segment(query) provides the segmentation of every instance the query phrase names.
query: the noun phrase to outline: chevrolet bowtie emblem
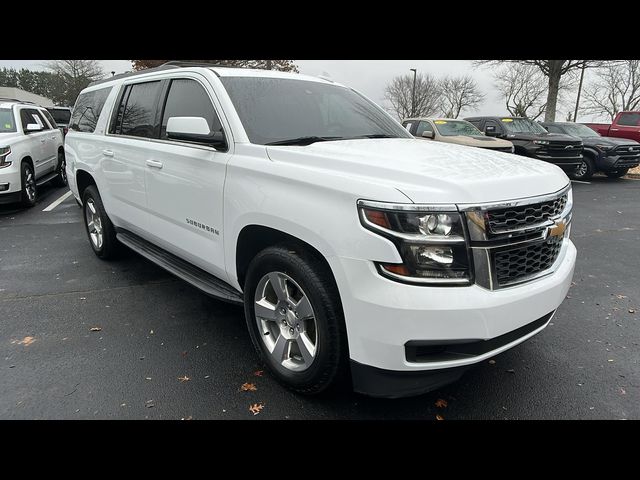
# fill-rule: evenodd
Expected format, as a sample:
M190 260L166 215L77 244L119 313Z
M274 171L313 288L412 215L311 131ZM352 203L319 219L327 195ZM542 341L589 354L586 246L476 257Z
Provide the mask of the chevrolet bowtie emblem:
M548 227L546 233L546 238L553 237L562 237L566 229L566 223L564 219L560 219L555 221L553 226Z

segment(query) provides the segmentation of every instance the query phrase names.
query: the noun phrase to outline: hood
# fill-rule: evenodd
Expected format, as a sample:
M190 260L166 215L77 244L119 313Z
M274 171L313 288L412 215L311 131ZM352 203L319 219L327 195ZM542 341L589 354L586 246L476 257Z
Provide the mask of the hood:
M559 144L571 144L580 143L582 140L578 137L576 137L564 134L546 133L535 134L533 133L508 133L506 139L511 140L515 139L518 140L526 140L530 141L537 140L547 140L547 141Z
M401 191L414 203L478 203L510 200L555 192L568 184L569 180L560 168L549 163L516 155L457 145L400 138L390 139L366 139L320 142L305 146L267 146L267 153L272 161L288 163L331 172L353 180L353 193L357 194L358 180L384 185Z
M582 139L584 144L589 146L594 145L605 145L618 146L625 145L634 146L640 143L636 141L631 139L618 138L610 137L604 137L595 136L591 137L583 137Z
M454 136L442 136L439 140L445 143L451 143L461 145L471 146L483 148L507 148L512 146L512 142L505 140L481 135L467 136L458 135Z
M0 132L0 147L8 146L17 142L24 139L24 136L16 132Z

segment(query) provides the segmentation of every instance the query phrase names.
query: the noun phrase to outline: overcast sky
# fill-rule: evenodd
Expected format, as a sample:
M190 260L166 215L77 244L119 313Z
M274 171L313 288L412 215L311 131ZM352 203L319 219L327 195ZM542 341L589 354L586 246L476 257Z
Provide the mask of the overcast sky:
M395 76L413 73L408 70L415 67L419 73L429 73L437 77L448 75L471 75L477 82L482 92L486 94L485 102L475 111L463 111L461 116L482 115L506 115L507 111L493 86L493 81L490 68L474 68L471 61L457 60L446 61L442 60L296 60L300 73L327 76L336 81L357 89L376 102L384 106L388 106L383 97L385 86ZM0 60L0 67L43 69L44 60ZM115 71L116 74L131 70L131 63L127 60L103 60L101 62L106 72ZM568 110L573 110L572 105L560 107L556 115L557 121L564 121ZM591 121L591 118L582 116L579 121Z

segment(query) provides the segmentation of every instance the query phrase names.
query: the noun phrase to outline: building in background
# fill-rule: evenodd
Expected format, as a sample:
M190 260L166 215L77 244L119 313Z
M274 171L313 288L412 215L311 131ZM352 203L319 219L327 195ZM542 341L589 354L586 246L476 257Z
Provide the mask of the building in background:
M54 106L53 101L46 97L22 90L18 88L10 87L0 87L0 98L6 98L24 101L32 102L43 107L50 107Z

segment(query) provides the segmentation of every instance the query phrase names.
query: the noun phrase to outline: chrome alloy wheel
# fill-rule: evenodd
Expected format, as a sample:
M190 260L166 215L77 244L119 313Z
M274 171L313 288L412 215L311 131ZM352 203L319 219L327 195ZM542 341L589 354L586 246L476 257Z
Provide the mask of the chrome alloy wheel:
M588 167L586 162L582 161L580 165L577 167L575 171L575 175L581 178L582 177L587 174Z
M103 230L100 216L98 212L93 199L89 198L86 203L85 214L88 232L93 246L98 250L102 249L103 241Z
M25 191L30 202L34 202L36 194L36 185L33 173L31 169L27 168L25 171Z
M254 297L254 311L259 333L268 351L277 362L290 371L300 372L309 368L314 360L317 352L317 329L315 315L308 297L302 289L290 276L281 272L270 272L262 277L257 286Z

